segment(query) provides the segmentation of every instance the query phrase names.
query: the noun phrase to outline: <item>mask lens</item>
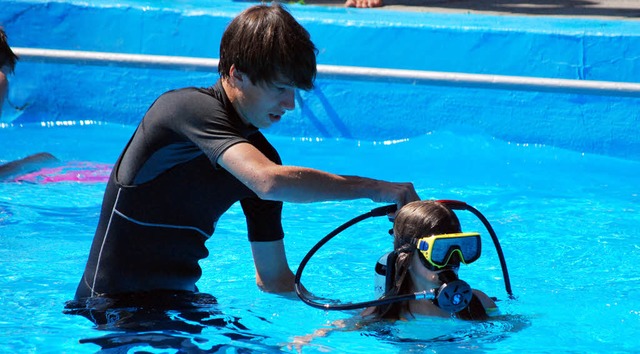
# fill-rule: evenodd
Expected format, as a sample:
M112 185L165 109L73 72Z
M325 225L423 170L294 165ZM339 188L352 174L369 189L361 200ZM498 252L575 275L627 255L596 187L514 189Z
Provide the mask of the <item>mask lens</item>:
M445 239L435 239L431 253L431 261L437 265L442 266L446 265L446 261L448 258L449 250L452 245L456 245L451 240Z
M467 264L472 263L480 257L481 251L481 244L479 234L473 233L474 234L444 235L437 235L433 241L430 257L431 262L438 266L442 267L446 266L450 263L455 263L454 266L459 264L461 262ZM455 253L457 256L452 257Z
M460 249L462 253L464 263L468 264L473 262L479 258L481 253L481 245L479 236L467 236L469 237L464 237L459 240Z

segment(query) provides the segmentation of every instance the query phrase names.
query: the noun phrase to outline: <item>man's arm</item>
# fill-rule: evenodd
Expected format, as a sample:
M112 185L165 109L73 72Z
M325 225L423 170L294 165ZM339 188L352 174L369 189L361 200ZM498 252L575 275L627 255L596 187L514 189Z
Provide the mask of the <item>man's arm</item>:
M409 202L420 199L411 183L393 183L353 176L341 176L309 168L279 165L273 162L252 145L248 143L238 143L225 150L218 160L219 164L264 200L275 200L293 202L308 202L368 198L374 201L396 203L400 207ZM264 292L293 292L294 276L288 265L283 240L267 242L252 242L251 246L256 270L256 283Z
M385 202L396 203L400 209L404 204L420 199L411 183L395 183L355 176L344 176L304 167L278 165L270 160L251 144L247 143L238 143L229 148L218 158L218 163L254 192L262 199L301 203L336 200L345 200L367 198L377 202Z
M284 247L283 240L262 242L251 242L251 246L256 272L256 282L259 288L266 292L273 292L277 293L290 292L294 291L294 275L290 269L287 260Z

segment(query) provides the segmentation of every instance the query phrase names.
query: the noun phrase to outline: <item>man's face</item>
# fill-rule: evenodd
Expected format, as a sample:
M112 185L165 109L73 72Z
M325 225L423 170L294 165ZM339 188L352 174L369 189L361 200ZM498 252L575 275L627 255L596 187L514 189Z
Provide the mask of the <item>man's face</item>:
M279 121L286 112L295 108L295 88L283 78L279 78L271 83L252 83L245 74L235 71L235 78L239 80L239 92L234 103L234 106L245 123L249 123L258 128L266 128Z

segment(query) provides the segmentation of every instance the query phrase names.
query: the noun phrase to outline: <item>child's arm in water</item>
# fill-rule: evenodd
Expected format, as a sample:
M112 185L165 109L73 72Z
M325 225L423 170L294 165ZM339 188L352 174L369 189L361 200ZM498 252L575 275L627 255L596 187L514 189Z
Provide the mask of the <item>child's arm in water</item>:
M43 152L44 153L39 153L28 156L22 159L12 161L2 165L0 165L0 181L6 181L14 178L18 176L34 172L42 168L51 166L60 162L58 159L49 153Z
M286 345L289 350L294 349L299 352L301 352L303 347L311 344L314 339L320 337L324 337L335 331L348 331L359 330L368 325L376 321L369 318L364 318L360 315L349 318L340 320L336 320L322 328L316 329L313 333L300 336L295 336L291 342Z

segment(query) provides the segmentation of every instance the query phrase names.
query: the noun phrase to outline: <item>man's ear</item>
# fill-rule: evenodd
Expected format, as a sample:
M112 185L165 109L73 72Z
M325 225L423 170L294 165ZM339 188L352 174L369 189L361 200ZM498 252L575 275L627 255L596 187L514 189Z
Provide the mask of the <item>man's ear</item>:
M236 87L243 85L244 81L246 77L243 73L236 69L235 64L230 67L229 73L229 77L231 78L232 85Z

